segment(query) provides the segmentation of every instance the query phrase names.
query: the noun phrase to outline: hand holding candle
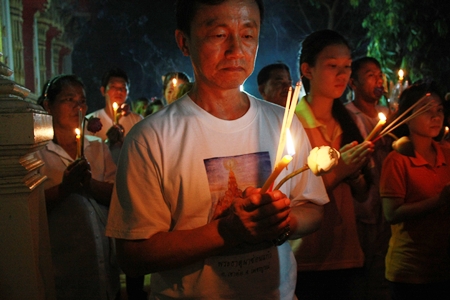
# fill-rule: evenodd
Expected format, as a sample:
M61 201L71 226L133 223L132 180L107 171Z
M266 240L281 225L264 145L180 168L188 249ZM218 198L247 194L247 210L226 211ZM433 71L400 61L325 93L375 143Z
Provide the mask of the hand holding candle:
M82 155L81 150L81 132L79 128L76 128L75 130L76 136L77 150L77 154L76 158L78 159L81 158Z
M115 101L112 106L113 106L113 120L114 124L117 124L118 122L117 115L118 105Z

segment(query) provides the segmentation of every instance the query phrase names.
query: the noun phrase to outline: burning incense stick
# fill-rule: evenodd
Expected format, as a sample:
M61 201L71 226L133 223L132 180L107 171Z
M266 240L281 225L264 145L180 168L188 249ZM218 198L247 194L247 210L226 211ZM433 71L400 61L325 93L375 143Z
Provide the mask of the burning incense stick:
M397 122L405 115L410 111L420 104L423 103L426 98L432 94L428 93L420 99L394 120L380 132L380 135L382 135L387 131L393 126L394 126L396 122Z

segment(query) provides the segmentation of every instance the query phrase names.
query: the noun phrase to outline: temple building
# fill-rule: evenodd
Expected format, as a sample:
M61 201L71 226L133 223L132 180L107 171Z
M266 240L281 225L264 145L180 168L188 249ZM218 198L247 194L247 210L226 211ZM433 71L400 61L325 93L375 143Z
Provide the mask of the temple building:
M90 17L89 8L95 0L0 0L0 18L1 23L0 42L0 177L0 299L16 300L55 299L54 282L52 270L43 185L46 178L38 172L44 163L34 154L53 137L53 133L51 116L35 103L45 82L56 74L72 73L71 55L82 26Z

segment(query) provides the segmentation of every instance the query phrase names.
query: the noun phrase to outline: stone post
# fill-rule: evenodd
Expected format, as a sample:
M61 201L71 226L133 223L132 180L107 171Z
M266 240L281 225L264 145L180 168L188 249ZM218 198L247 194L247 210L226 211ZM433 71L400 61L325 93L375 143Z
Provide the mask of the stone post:
M8 78L12 71L5 65L0 62L0 196L0 298L11 300L55 299L55 291L48 231L43 184L46 177L40 174L39 170L43 163L36 155L37 150L53 138L53 133L51 116L36 104L29 94L29 90Z

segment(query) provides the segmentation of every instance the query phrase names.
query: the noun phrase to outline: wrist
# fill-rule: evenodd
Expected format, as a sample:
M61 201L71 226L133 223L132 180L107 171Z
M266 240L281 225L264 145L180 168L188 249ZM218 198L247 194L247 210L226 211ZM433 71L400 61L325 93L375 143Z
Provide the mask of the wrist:
M355 183L357 183L363 179L363 173L360 171L359 171L352 174L345 179L346 182L350 184Z

